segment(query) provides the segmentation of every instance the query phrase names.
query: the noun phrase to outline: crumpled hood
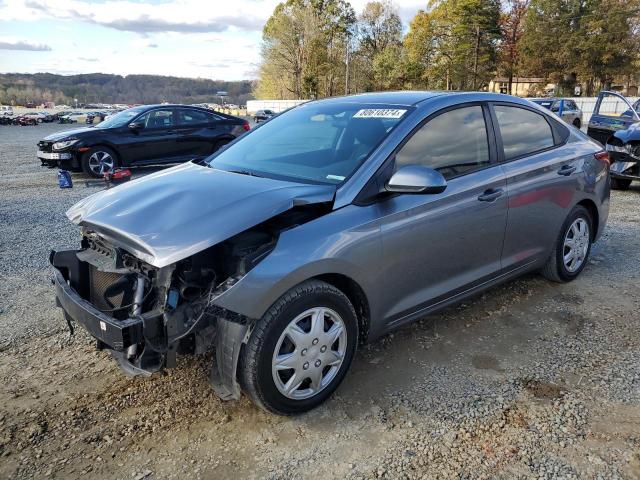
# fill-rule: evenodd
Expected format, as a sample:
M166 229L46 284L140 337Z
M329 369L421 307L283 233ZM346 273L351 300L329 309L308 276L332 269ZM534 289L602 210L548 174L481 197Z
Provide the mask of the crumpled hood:
M330 185L311 185L236 174L191 163L173 167L89 196L65 212L71 221L99 233L115 245L124 248L155 267L162 267L181 260L231 237L297 205L333 201L335 187Z
M82 127L77 129L61 131L50 135L44 138L44 140L49 141L58 141L63 140L69 137L81 138L82 134L88 132L95 133L98 129L91 127Z

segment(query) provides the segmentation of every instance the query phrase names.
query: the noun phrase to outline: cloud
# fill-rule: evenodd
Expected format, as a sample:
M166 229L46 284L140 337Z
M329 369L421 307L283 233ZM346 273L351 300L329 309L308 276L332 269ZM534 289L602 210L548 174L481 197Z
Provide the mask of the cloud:
M194 0L185 0L173 3L151 5L128 1L113 0L98 4L91 4L74 0L23 0L20 7L29 10L39 16L84 22L122 31L144 34L163 32L194 33L223 32L233 28L249 31L260 31L266 20L265 11L258 15L252 14L249 3L242 8L232 9L225 13L220 4L211 9L211 3ZM4 15L5 19L10 17L9 12Z
M86 62L98 62L99 60L98 58L88 57L84 57L80 56L82 57L77 57L78 60Z
M32 42L25 40L4 39L0 38L0 50L10 50L33 51L52 51L51 47L45 44L41 44Z

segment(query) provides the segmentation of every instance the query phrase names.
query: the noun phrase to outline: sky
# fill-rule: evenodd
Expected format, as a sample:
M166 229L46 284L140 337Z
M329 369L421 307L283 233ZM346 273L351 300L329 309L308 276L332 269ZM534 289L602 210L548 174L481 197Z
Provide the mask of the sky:
M0 73L15 72L24 73L47 72L66 75L79 73L152 74L227 80L255 79L259 57L262 27L280 0L92 0L0 0ZM395 4L406 26L418 10L426 7L427 0L395 0ZM354 9L359 13L368 0L351 0Z

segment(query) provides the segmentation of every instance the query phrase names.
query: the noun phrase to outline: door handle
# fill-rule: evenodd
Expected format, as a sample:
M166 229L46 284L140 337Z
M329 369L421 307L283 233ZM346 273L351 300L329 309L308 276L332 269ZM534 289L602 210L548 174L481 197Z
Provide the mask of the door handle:
M557 172L559 175L568 176L575 172L576 171L576 167L571 165L563 165Z
M494 189L493 188L486 190L484 193L477 197L478 201L489 202L493 202L503 194L503 190L501 189Z

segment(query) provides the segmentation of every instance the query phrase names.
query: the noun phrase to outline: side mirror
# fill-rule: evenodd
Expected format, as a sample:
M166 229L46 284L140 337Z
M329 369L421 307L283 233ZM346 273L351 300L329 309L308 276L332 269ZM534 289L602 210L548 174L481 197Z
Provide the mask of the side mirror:
M137 131L144 128L144 124L143 124L139 122L133 122L129 124L128 127L130 130Z
M433 169L419 165L408 165L402 167L395 172L390 179L385 188L387 192L398 193L429 194L435 194L443 192L448 184L442 174Z

